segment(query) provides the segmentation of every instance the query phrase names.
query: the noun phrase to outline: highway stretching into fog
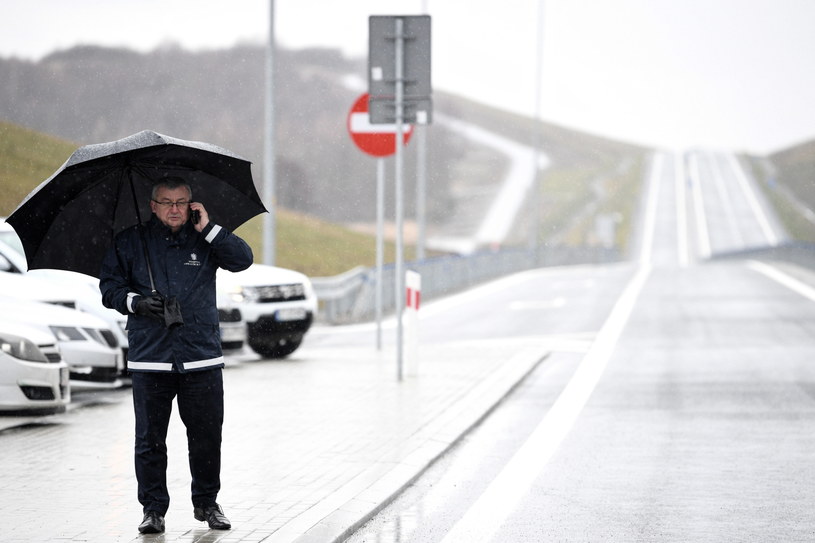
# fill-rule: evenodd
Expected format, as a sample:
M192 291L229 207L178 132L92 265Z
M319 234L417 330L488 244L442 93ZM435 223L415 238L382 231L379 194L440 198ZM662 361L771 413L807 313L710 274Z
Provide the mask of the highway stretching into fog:
M815 274L784 263L737 259L711 260L711 256L783 243L787 236L751 178L732 155L697 152L683 157L666 153L655 154L645 183L636 260L624 264L542 269L519 274L427 306L421 319L421 337L424 342L474 341L478 338L536 338L551 354L502 406L401 496L347 541L483 542L562 541L810 541L815 531L815 475L811 460L815 437L811 429L815 414ZM321 337L315 341L343 341L348 339Z

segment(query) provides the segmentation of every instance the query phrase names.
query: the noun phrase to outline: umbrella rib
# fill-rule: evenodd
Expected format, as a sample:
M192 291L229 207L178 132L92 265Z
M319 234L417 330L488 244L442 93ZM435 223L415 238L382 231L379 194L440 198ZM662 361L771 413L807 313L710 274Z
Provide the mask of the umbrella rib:
M133 180L132 171L135 170L144 175L137 167L132 168L124 168L122 174L122 179L126 174L128 177L134 206L137 219L137 229L139 233L142 244L144 258L148 273L152 293L154 296L157 292L153 275L151 261L147 247L147 242L141 218L141 214L139 208L139 204Z

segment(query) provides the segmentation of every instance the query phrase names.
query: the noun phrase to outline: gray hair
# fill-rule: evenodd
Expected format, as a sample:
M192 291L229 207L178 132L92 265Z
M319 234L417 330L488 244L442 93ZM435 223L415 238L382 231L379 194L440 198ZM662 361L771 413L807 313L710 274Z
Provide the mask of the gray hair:
M171 190L182 187L187 189L191 201L192 199L192 191L190 186L184 178L169 176L161 179L152 186L151 199L156 200L157 193L159 189L164 188Z

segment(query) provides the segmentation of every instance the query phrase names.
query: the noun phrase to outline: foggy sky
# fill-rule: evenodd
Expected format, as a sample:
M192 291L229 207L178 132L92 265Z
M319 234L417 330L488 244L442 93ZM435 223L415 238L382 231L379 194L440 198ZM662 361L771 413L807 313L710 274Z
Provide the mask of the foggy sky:
M497 106L530 115L539 110L542 119L589 132L647 145L671 148L702 147L768 153L815 137L815 109L809 104L815 93L815 36L810 27L815 18L815 3L805 0L548 0L539 3L534 0L351 0L277 0L275 31L278 42L287 47L337 46L350 56L366 56L368 15L419 14L425 6L433 19L433 88L451 91ZM177 43L189 49L228 47L240 42L265 43L269 18L269 0L239 0L229 3L213 0L3 0L4 16L0 18L0 56L38 59L52 51L78 44L122 45L146 52L167 43ZM538 48L537 29L542 27L544 39ZM536 85L537 58L542 76Z

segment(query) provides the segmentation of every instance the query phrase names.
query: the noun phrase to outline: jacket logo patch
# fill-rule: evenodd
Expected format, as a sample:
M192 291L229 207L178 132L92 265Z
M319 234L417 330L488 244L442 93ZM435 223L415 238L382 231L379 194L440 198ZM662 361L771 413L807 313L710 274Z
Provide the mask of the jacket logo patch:
M190 256L190 260L185 263L184 265L189 266L201 266L201 262L197 260L197 254L195 253L191 253Z

